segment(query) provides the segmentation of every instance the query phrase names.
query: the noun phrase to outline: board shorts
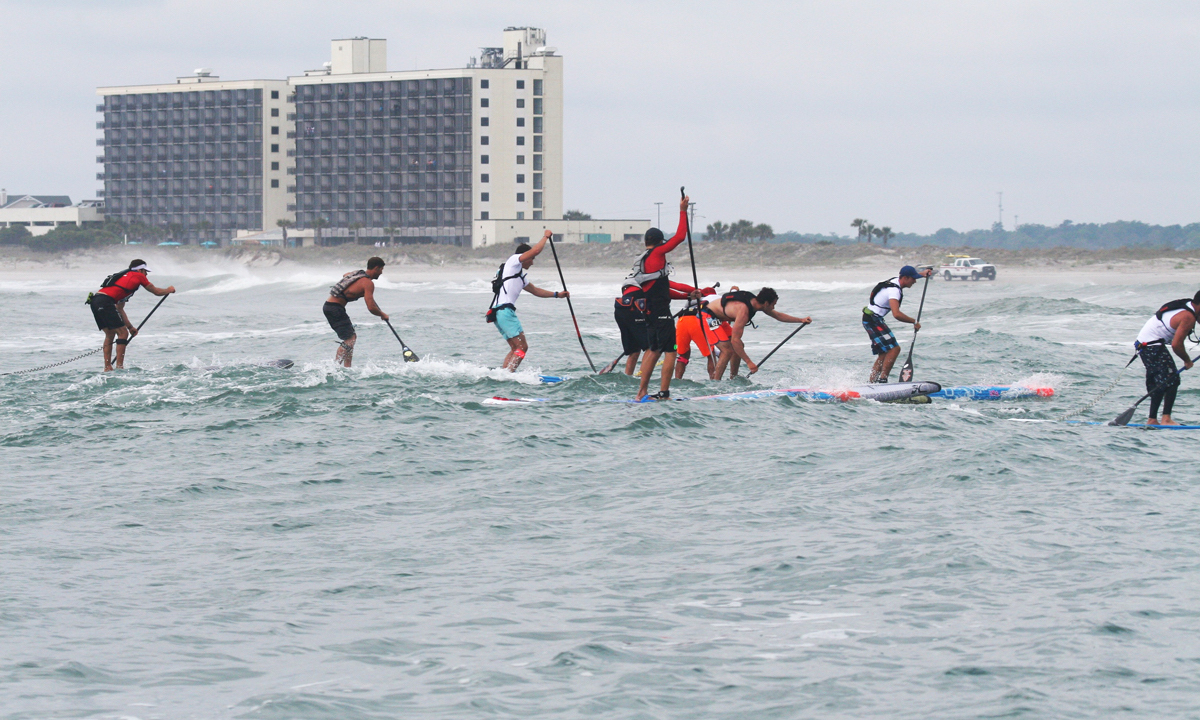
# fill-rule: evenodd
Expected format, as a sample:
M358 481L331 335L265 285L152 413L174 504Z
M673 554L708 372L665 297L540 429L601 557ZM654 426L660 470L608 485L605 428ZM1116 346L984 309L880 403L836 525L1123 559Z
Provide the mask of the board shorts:
M623 353L627 355L634 355L649 349L649 340L647 328L647 317L639 311L617 305L614 310L614 317L620 331Z
M355 329L347 313L345 306L337 303L326 301L323 306L323 312L332 329L334 330L340 340L344 341L349 339L355 335Z
M1161 387L1160 393L1177 386L1180 384L1180 378L1172 355L1165 344L1155 343L1157 344L1143 345L1138 349L1138 353L1146 369L1146 386L1147 392L1153 392Z
M510 307L505 307L496 310L494 325L505 340L515 338L523 333L523 328L514 309Z
M899 347L897 340L883 318L877 315L864 313L862 320L863 325L871 341L873 355L882 355Z
M119 329L125 327L125 323L122 319L117 307L117 302L108 295L101 293L95 293L92 298L90 305L99 330Z
M690 348L693 343L698 347L702 356L708 357L718 341L716 333L710 327L704 327L704 331L701 335L701 321L696 315L682 315L676 323L676 343L677 351L686 355L690 353Z
M674 319L669 315L663 316L651 316L647 321L648 349L653 352L676 352L676 331Z

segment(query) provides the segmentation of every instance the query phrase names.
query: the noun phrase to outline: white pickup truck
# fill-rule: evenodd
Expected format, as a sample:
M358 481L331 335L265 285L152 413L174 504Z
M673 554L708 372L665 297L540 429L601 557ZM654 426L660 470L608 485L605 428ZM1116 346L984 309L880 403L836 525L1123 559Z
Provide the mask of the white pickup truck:
M953 261L946 264L941 265L938 272L948 281L956 278L976 280L983 278L990 280L996 280L996 270L995 266L975 257L965 256L947 256Z

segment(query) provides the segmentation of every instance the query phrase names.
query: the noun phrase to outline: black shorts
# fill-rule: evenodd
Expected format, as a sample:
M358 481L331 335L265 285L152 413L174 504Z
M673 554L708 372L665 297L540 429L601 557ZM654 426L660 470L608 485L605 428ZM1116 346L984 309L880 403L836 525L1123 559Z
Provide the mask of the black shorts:
M614 316L620 331L623 351L625 355L634 355L649 349L649 338L647 332L647 317L642 313L633 309L618 306L614 309Z
M125 323L122 319L117 307L116 301L106 294L96 293L93 297L90 305L99 330L118 329L125 327Z
M1147 393L1156 391L1163 392L1180 384L1180 378L1172 355L1165 344L1158 343L1151 345L1142 345L1138 353L1146 369L1146 383Z
M346 311L345 306L332 302L326 301L323 306L323 312L332 329L335 331L340 340L347 340L355 335L355 329Z
M649 350L656 352L676 352L676 331L674 318L669 315L650 317L647 322L647 330Z

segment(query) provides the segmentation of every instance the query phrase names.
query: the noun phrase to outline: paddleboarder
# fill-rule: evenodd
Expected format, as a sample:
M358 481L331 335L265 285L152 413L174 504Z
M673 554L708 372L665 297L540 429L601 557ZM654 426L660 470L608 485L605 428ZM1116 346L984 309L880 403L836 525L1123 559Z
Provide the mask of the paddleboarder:
M727 365L738 359L745 362L750 375L757 372L758 367L749 357L745 349L742 337L746 325L751 322L756 313L761 312L781 322L810 324L812 320L809 316L797 317L775 310L779 297L774 288L764 287L757 294L740 290L733 290L721 296L719 302L710 303L708 307L717 318L730 324L729 344L731 352L722 352L714 374L714 379L720 379ZM731 368L731 377L736 376L738 366L734 363Z
M388 322L389 316L380 309L374 298L374 281L381 277L385 264L380 257L371 257L367 263L366 270L359 270L347 273L330 288L330 294L323 306L323 313L340 340L340 344L335 356L335 361L348 368L352 365L353 350L356 342L356 331L347 313L347 304L364 298L369 312Z
M676 329L670 306L671 300L669 275L674 271L666 256L686 240L688 229L687 211L689 199L686 195L681 198L678 230L670 240L665 240L661 229L652 227L646 232L644 238L646 250L635 265L625 283L639 285L645 295L647 319L647 347L641 362L641 377L636 399L640 401L647 397L650 380L659 358L664 358L660 376L660 391L651 397L656 400L670 399L669 389L676 361Z
M1168 347L1183 361L1185 370L1194 366L1184 345L1186 339L1195 329L1197 318L1197 308L1200 304L1200 291L1191 299L1184 298L1166 303L1146 322L1137 337L1134 346L1146 369L1146 388L1151 397L1147 425L1178 425L1171 416L1180 381L1179 374ZM1162 412L1161 421L1159 417L1160 404Z
M129 319L125 311L125 303L140 287L144 287L155 296L162 296L176 292L174 286L159 289L148 280L149 269L143 260L135 259L130 262L128 269L112 274L106 278L97 292L89 295L88 301L98 328L106 334L103 346L104 371L108 372L114 369L122 369L127 345L130 339L138 334L138 330ZM113 344L117 346L115 367L113 361Z
M689 294L689 307L681 312L676 324L676 336L677 356L674 377L680 380L684 375L691 358L691 347L694 343L706 361L706 372L710 379L715 379L716 359L713 352L724 353L729 352L730 327L728 323L716 317L709 308L709 304L721 300L715 289L710 287Z
M499 270L497 281L493 284L495 295L487 316L488 322L493 322L511 349L505 357L501 367L514 372L526 356L528 344L516 312L515 305L523 290L540 298L569 298L569 291L550 291L539 288L530 282L525 273L534 263L535 258L543 251L552 234L552 230L546 229L542 238L532 247L524 243L520 244Z
M876 357L870 376L870 383L887 383L890 372L900 352L899 344L884 318L890 313L900 322L912 324L917 332L922 327L917 320L902 312L900 308L903 297L903 290L913 286L918 279L932 275L932 267L921 272L909 264L900 268L899 275L876 284L868 296L868 303L863 309L862 323L871 342L872 352Z

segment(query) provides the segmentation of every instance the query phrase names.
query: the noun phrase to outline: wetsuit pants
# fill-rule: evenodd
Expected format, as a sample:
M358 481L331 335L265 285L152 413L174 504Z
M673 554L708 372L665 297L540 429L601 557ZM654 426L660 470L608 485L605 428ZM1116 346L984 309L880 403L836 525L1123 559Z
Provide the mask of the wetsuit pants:
M1158 417L1160 403L1164 414L1171 415L1180 380L1175 363L1167 346L1162 343L1152 345L1143 345L1139 350L1139 355L1146 369L1146 392L1153 392L1150 399L1149 417ZM1154 391L1165 384L1165 388Z

